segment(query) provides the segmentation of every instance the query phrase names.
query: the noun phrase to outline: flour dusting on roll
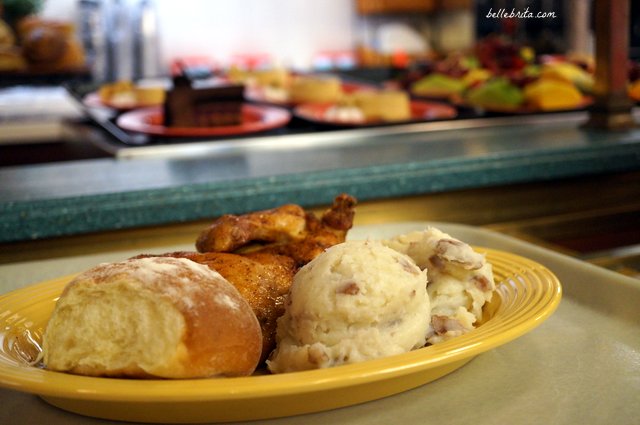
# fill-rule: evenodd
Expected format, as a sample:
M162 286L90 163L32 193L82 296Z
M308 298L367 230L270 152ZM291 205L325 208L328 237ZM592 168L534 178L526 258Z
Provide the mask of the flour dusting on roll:
M255 369L261 356L262 338L260 326L250 306L234 287L218 273L204 265L183 258L151 257L101 264L79 275L66 287L57 303L43 336L44 365L47 369L91 376L107 376L145 378L196 378L218 376L237 376L250 375Z

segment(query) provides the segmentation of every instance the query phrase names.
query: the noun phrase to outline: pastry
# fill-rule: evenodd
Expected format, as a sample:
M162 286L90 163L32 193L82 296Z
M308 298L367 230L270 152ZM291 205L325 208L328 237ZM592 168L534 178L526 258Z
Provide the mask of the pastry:
M118 108L125 108L142 107L162 105L165 99L165 91L163 87L148 86L142 87L137 85L130 81L124 80L102 85L99 90L99 96L101 101L106 105Z
M343 96L342 85L340 79L335 77L302 76L298 76L294 78L289 90L289 100L293 103L297 104L304 103L331 103L336 102Z
M164 104L164 125L168 127L209 127L238 125L242 123L242 106L245 86L233 84L221 84L199 85L194 83L185 76L180 75L173 78L173 88L167 92Z
M406 92L398 90L383 90L377 91L369 90L357 91L351 95L353 105L360 109L364 115L367 121L402 121L411 119L411 109L409 96Z

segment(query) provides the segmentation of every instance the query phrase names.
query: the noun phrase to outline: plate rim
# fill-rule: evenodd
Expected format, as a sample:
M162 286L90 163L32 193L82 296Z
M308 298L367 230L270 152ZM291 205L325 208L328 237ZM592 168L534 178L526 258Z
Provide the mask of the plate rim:
M243 113L251 113L258 114L262 119L246 124L212 127L167 127L163 125L148 124L144 121L150 117L162 115L162 106L157 106L134 109L119 115L116 120L116 125L125 130L155 136L178 137L232 136L250 134L279 128L288 124L291 119L291 113L286 109L278 106L266 105L260 105L242 102Z

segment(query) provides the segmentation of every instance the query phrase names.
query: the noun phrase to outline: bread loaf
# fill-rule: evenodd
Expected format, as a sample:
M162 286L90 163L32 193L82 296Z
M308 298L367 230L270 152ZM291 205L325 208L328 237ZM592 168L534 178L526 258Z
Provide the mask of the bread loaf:
M145 378L189 378L250 375L255 369L261 356L262 340L260 326L250 306L233 286L218 273L205 266L183 258L152 257L127 260L122 262L101 264L81 274L69 283L58 300L43 337L44 364L47 369L85 375Z

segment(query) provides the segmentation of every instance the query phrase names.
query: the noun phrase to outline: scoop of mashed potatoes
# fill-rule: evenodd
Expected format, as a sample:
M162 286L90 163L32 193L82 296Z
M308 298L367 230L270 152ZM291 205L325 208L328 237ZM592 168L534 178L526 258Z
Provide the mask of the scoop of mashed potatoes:
M482 318L482 309L486 302L491 300L495 287L491 265L482 254L475 252L471 246L433 227L429 227L424 230L397 236L383 242L383 244L411 257L422 270L427 270L429 281L427 289L430 298L432 319L427 342L433 344L461 335L474 328L474 324Z
M430 302L426 291L427 279L426 272L420 269L411 258L385 246L380 241L349 241L329 248L301 269L296 275L290 291L285 313L278 321L277 334L277 346L267 363L269 370L276 373L314 369L358 362L406 352L424 346L430 322Z

